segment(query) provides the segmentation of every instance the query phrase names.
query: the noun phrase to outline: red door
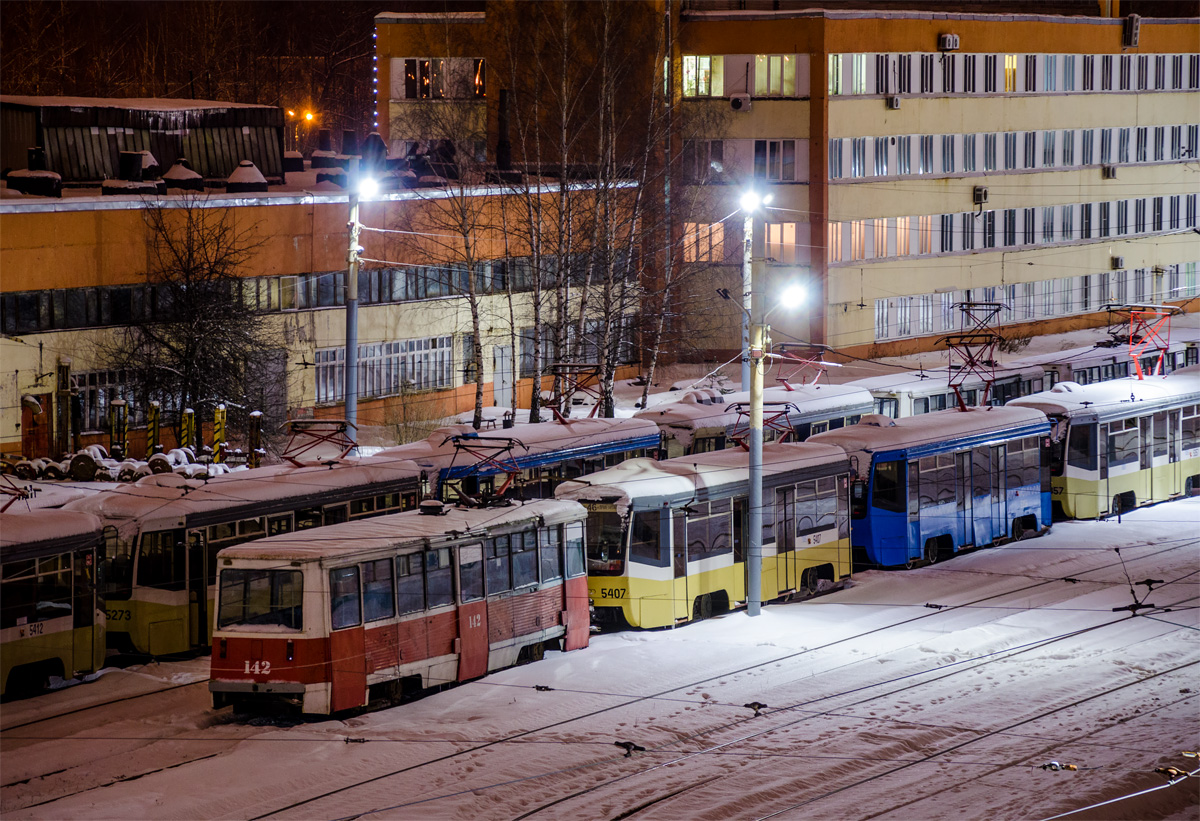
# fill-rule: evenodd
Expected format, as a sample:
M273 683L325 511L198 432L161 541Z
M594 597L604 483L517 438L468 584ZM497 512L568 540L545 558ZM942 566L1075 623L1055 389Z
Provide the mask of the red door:
M459 652L458 681L465 681L483 676L487 671L489 646L487 608L486 599L460 605L458 609L459 629Z
M364 629L359 626L332 632L330 638L332 688L330 709L335 712L365 705L367 700L366 663Z
M51 426L51 394L41 394L31 398L36 402L22 402L22 415L21 432L23 457L30 459L50 456Z
M565 596L565 606L563 612L563 620L566 631L563 650L568 651L587 647L590 635L590 616L588 602L587 576L581 576L565 580L563 588Z

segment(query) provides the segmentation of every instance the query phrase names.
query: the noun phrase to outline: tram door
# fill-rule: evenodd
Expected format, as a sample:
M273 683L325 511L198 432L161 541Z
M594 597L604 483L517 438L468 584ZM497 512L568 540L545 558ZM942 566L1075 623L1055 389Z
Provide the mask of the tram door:
M465 545L459 549L459 569L460 591L463 602L458 606L459 651L458 680L463 681L478 678L486 674L488 669L489 635L487 604L483 589L483 551L482 544Z
M954 454L956 473L956 506L957 522L955 531L958 546L973 544L974 538L971 469L971 455L969 451L961 451Z
M1008 535L1007 496L1005 484L1006 468L1006 450L1004 446L992 447L991 499L992 513L992 533L993 539Z
M192 649L198 649L207 645L209 639L207 606L208 588L208 563L206 559L206 541L202 530L194 530L187 533L188 597L189 601L188 614L188 628L189 642Z
M1180 440L1181 426L1181 410L1177 409L1165 413L1165 419L1168 455L1167 459L1170 469L1165 473L1169 478L1170 487L1165 490L1169 495L1183 492L1183 478L1181 468L1181 444Z
M982 446L971 449L971 470L972 522L974 541L976 547L990 544L993 539L992 518L993 514L992 485L992 448L988 446Z
M796 529L795 488L779 488L776 493L776 506L777 514L776 531L777 559L776 563L778 592L793 591L796 587L795 537Z
M683 510L673 510L671 520L671 549L673 576L671 591L671 601L669 609L673 619L686 619L692 616L692 600L690 594L687 575L688 552L687 547L687 513Z

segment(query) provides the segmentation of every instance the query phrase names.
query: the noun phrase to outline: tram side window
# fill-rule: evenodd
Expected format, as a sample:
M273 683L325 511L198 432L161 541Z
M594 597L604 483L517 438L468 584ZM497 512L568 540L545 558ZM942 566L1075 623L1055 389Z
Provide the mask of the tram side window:
M796 486L795 501L796 533L800 535L816 531L818 517L816 480L799 482Z
M1072 424L1069 429L1067 449L1067 459L1069 467L1084 470L1092 471L1097 469L1097 450L1096 446L1097 424Z
M702 511L699 516L690 517L687 524L688 542L688 559L692 561L715 557L732 552L731 503L729 499L719 499L706 504L692 505Z
M905 463L901 461L877 462L874 467L872 494L872 505L880 509L895 512L904 512L906 508L905 483Z
M936 505L938 492L937 475L937 456L929 456L918 459L919 481L919 504L922 509Z
M101 577L104 587L104 595L107 600L127 600L132 596L133 567L131 542L118 539L115 528L110 527L105 530L105 550L106 558Z
M581 576L586 573L586 566L584 560L584 531L583 524L579 522L573 522L565 526L565 544L566 574L569 579Z
M632 517L630 556L631 562L658 567L667 567L670 563L670 558L661 534L662 514L659 510L649 510L635 512Z
M849 481L849 475L843 474L835 479L836 511L839 539L849 539L849 499L848 495Z
M519 588L538 584L538 567L537 534L535 530L513 534L511 539L513 588Z
M913 398L913 415L921 415L929 412L929 398Z
M155 531L142 534L137 565L137 583L142 586L153 587L169 590L184 590L186 582L185 546L180 531Z
M464 603L484 598L484 583L483 550L481 544L459 547L459 580L461 600Z
M272 536L291 532L292 528L292 523L290 515L282 515L284 516L270 517L267 521L267 535Z
M354 518L368 516L375 512L375 503L376 501L374 497L367 497L369 498L357 499L350 501L350 517Z
M551 526L539 530L539 559L541 578L543 582L562 579L561 534L561 526Z
M1182 408L1182 429L1181 444L1184 451L1200 447L1200 405L1193 405Z
M778 551L785 552L794 549L795 543L795 489L790 487L776 489L775 518L777 523Z
M335 630L355 626L361 623L360 585L358 566L330 570L329 574L330 586L331 628Z
M874 412L894 418L898 418L899 414L899 400L895 398L875 398L874 403ZM857 418L853 421L857 422Z
M423 611L425 607L424 574L423 569L423 553L413 553L396 557L397 594L399 606L398 610L400 614Z
M488 540L484 544L486 563L487 590L490 595L512 589L511 576L510 536L504 535Z
M1110 470L1115 467L1123 465L1139 463L1139 444L1138 419L1127 419L1121 421L1110 423L1107 447L1108 465Z
M295 530L302 530L321 526L323 521L322 512L319 507L313 507L300 509L295 512Z
M1164 411L1153 414L1153 457L1163 457L1168 456L1168 413Z
M6 563L3 567L0 585L0 627L6 628L72 615L71 567L71 553L37 559Z
M426 588L427 592L428 608L433 608L448 605L454 603L452 554L448 547L425 552Z
M826 530L834 528L837 523L837 482L835 477L825 477L817 480L817 526L819 530Z
M362 567L363 583L363 598L364 620L370 622L393 617L395 613L395 594L393 588L392 563L389 558L364 563Z
M976 499L991 496L993 484L991 480L993 470L992 457L992 448L987 445L973 448L971 452L971 478L972 494Z

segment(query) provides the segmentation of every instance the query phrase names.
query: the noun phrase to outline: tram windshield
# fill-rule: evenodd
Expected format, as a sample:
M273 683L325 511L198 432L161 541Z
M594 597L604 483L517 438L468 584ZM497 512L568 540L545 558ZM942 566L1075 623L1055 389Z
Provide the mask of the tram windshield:
M624 546L625 533L622 519L615 510L605 511L593 510L589 512L586 534L588 574L596 576L613 576L622 574L624 566Z
M218 627L223 628L234 625L277 626L298 630L303 627L302 608L302 576L299 570L270 570L226 569L221 572Z

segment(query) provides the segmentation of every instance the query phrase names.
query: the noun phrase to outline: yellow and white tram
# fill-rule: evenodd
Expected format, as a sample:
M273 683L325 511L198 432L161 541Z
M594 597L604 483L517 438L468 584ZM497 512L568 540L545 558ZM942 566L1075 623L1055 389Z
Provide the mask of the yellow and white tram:
M1068 518L1094 518L1200 491L1200 369L1192 367L1165 376L1119 379L1085 385L1064 381L1048 391L1013 400L1010 404L1037 408L1053 421L1052 494L1055 511Z
M587 547L589 592L597 624L651 628L672 625L744 605L747 597L748 503L749 492L748 453L738 448L661 461L636 459L558 487L557 498L579 500L588 510ZM794 594L812 595L824 581L838 585L851 574L848 504L850 464L843 450L834 446L784 442L763 447L762 599L769 600Z

